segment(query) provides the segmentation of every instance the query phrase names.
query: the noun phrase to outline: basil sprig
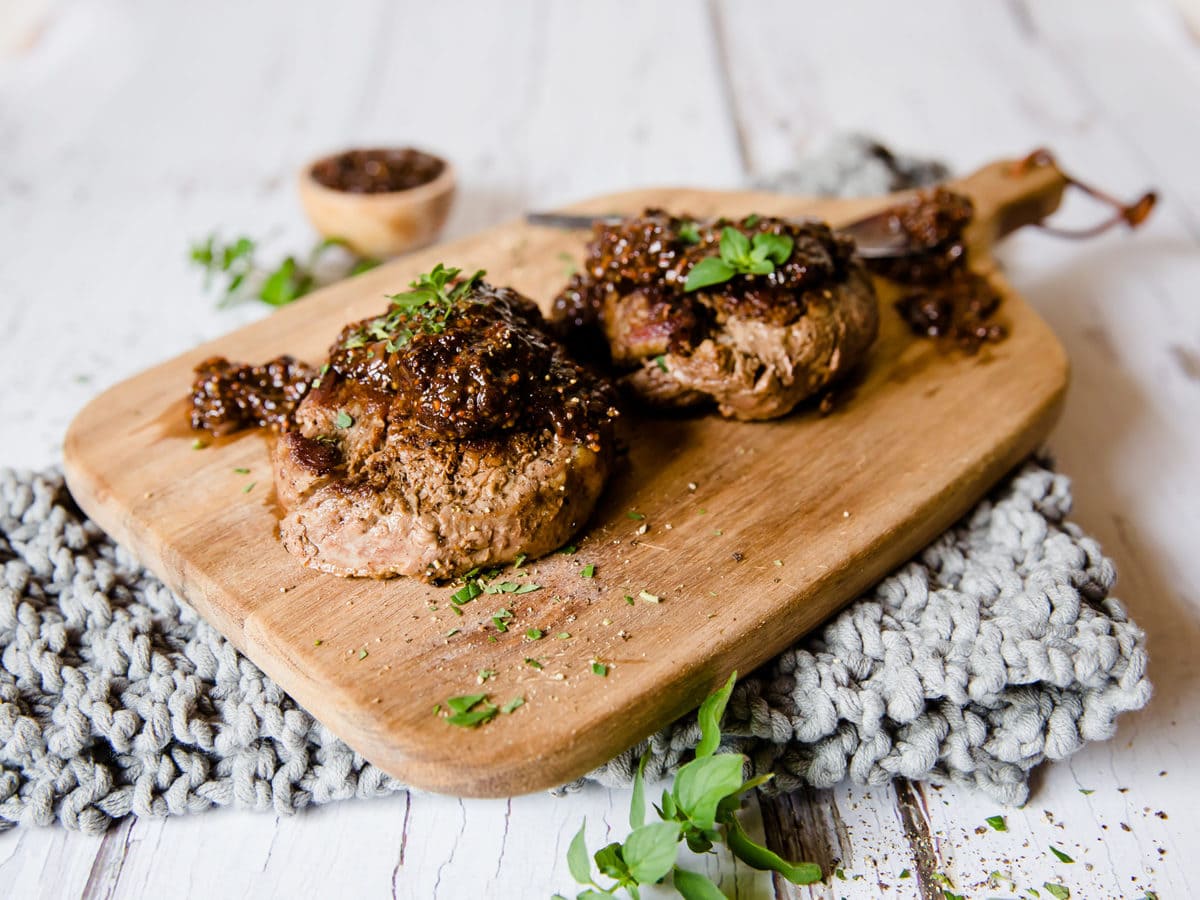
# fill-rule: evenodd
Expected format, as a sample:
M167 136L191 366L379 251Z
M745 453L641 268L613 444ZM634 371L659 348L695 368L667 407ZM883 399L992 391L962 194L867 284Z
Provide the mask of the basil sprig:
M773 273L777 265L783 265L791 255L794 243L790 236L761 232L750 238L735 228L727 226L723 229L719 247L719 256L706 258L698 262L690 271L686 280L684 290L690 292L728 281L738 274L749 275L761 275Z
M678 770L672 787L662 793L661 804L653 807L660 821L646 823L644 774L648 756L643 756L635 775L629 820L632 831L624 842L609 843L589 859L585 836L586 820L572 840L567 853L568 868L576 881L585 887L576 900L600 900L623 889L636 900L641 887L663 881L670 875L674 889L686 900L722 900L724 894L706 875L677 866L678 844L683 841L695 853L708 852L717 842L724 842L736 857L756 869L776 872L793 884L811 884L823 878L819 865L807 862L791 863L751 839L736 816L743 795L774 777L768 773L743 782L744 756L734 753L718 753L720 738L719 725L737 677L735 672L723 687L703 701L698 716L702 737L696 749L696 758ZM600 875L612 881L606 886L598 883L592 869L593 861Z

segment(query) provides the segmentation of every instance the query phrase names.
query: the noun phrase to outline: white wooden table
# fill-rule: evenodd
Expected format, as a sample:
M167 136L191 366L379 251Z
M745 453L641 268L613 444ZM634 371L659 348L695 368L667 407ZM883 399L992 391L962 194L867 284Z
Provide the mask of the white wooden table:
M65 423L97 390L267 311L249 306L218 312L186 260L187 244L216 227L269 237L280 255L311 244L293 192L292 171L309 155L348 144L413 141L445 152L461 167L462 193L448 232L458 236L534 208L641 184L731 186L786 165L836 130L866 129L901 147L942 154L959 168L1049 144L1073 169L1127 195L1153 184L1164 201L1145 231L1073 245L1035 234L1017 235L1004 253L1013 281L1053 324L1074 359L1075 385L1051 447L1075 481L1078 521L1101 539L1121 570L1120 594L1149 633L1157 695L1147 711L1124 718L1117 738L1038 772L1030 805L1008 813L1009 833L991 833L983 819L1001 811L984 797L948 788L836 789L765 802L750 815L771 841L844 870L829 885L795 891L719 856L707 868L731 896L922 897L917 878L899 879L902 869L942 872L966 896L1027 896L986 882L997 869L1023 888L1061 882L1077 897L1190 897L1200 892L1200 769L1194 762L1200 742L1200 464L1200 39L1169 2L808 2L400 3L384 0L325 3L14 2L48 11L31 47L0 61L0 465L42 466L56 460ZM586 815L593 849L608 832L622 836L628 792L593 789L561 799L545 795L482 802L419 794L338 805L287 818L223 810L183 820L127 820L104 837L24 828L0 835L0 897L536 897L573 888L563 857L571 835ZM1065 866L1047 852L1053 842L1077 861Z

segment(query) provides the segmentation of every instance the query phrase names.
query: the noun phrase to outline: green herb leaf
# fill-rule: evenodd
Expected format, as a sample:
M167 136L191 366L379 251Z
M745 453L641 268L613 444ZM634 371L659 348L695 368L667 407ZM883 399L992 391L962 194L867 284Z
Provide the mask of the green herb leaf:
M1054 846L1050 846L1050 850L1062 863L1074 863L1074 860L1068 855Z
M340 429L347 429L354 424L354 418L344 410L339 410L335 420L335 426Z
M542 585L531 583L527 583L517 587L512 593L519 595L533 592L541 589Z
M720 739L720 722L732 692L738 674L734 671L722 687L707 697L701 704L698 714L698 721L701 731L701 739L696 747L695 754L697 758L711 756L717 749Z
M634 882L624 859L622 845L618 842L612 842L596 852L593 857L597 866L601 873L623 884Z
M734 268L719 257L709 257L699 261L690 271L685 282L684 292L690 292L729 281L735 273Z
M899 873L898 878L901 879L907 879L911 877L911 873L909 869L905 868Z
M715 883L703 874L675 867L673 871L673 884L680 895L686 900L726 900L726 896Z
M513 712L524 704L525 700L523 696L517 696L512 699L499 708L502 714L509 714Z
M255 487L257 482L251 482L245 486L242 490L243 493L249 493Z
M1094 793L1094 789L1079 788L1079 792L1083 795L1090 795Z
M671 871L677 855L681 824L673 821L665 821L642 826L633 830L623 845L623 856L630 875L640 883L651 884L663 878Z
M585 837L586 818L569 845L567 856L568 868L573 878L580 884L593 884Z
M812 884L822 879L822 871L819 865L809 862L791 863L780 857L768 848L759 845L749 838L737 818L733 817L726 825L726 839L733 854L748 865L760 871L773 871L778 873L791 883L799 885Z
M644 773L649 757L649 749L641 757L635 775L633 785L629 818L630 828L640 828L645 822L645 794Z
M658 604L662 598L645 590L639 591L639 596L643 601L654 604Z
M527 641L537 641L543 638L544 634L540 629L532 627L526 630L525 637Z
M1004 832L1008 831L1006 820L1003 815L996 815L985 818L985 822L994 830L1000 832Z
M478 693L480 694L464 695L447 699L446 706L453 712L465 712L477 704L486 699L487 693Z
M624 595L624 599L627 605L635 605L634 598L629 594Z
M608 667L604 664L598 661L593 661L591 664L591 670L593 674L602 677L606 677L608 672Z
M1043 886L1045 890L1058 900L1069 900L1071 895L1069 889L1061 884L1055 883L1045 882Z
M654 362L661 371L665 372L669 371L667 364L665 355L659 355L654 358Z
M750 240L744 233L732 227L727 226L723 229L720 241L720 250L721 258L728 263L743 260L749 255L751 245Z
M524 661L525 664L537 670L543 670L544 668L543 664L536 659L532 658L525 658Z
M578 548L573 544L568 544L559 549L556 553L567 555L572 555L576 553Z
M757 233L753 239L754 251L761 252L763 259L770 261L776 265L783 265L791 255L794 245L794 241L790 236L767 233Z
M250 473L250 469L245 467L238 467L233 470L235 474L239 474L244 475Z
M742 773L745 759L739 754L719 754L695 759L679 769L675 779L674 798L679 808L698 829L707 830L714 827L718 804L727 795L737 790L743 782Z
M645 515L637 511L631 510L626 513L626 517L632 520L640 521L645 519Z
M561 632L556 635L556 639L562 640L566 640L571 638L571 634L568 632Z
M594 577L595 569L595 564L587 564L582 569L580 573L582 578L589 579Z
M677 232L679 237L685 244L692 245L700 244L701 236L697 224L693 221L685 221L679 227Z

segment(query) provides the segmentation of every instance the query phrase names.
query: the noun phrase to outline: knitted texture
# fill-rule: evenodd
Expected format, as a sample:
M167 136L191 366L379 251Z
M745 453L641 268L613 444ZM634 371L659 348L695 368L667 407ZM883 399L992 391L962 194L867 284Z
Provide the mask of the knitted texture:
M737 684L725 718L726 746L746 754L757 771L776 771L775 790L832 785L846 778L873 785L897 777L968 783L1008 803L1024 802L1029 770L1045 759L1062 759L1088 741L1111 737L1119 712L1141 708L1150 697L1143 635L1109 593L1115 572L1094 541L1065 519L1071 505L1068 479L1033 461L924 552L814 634ZM384 794L404 788L337 739L76 508L57 472L0 471L0 830L18 823L63 825L95 834L124 815L172 815L231 805L286 814L314 803ZM849 135L797 169L770 178L765 186L802 193L875 194L945 177L938 164L894 155L868 138ZM627 784L642 750L650 749L648 775L661 778L686 761L699 736L694 715L686 717L576 783Z
M1142 707L1150 697L1143 635L1109 593L1115 572L1094 541L1065 519L1071 502L1067 478L1031 462L956 527L809 638L737 684L726 715L726 745L747 754L756 770L777 772L776 789L840 782L880 783L897 776L969 783L1010 804L1024 801L1028 771L1044 759L1062 759L1088 741L1111 737L1118 713ZM125 814L165 816L229 805L281 812L339 799L381 795L403 787L334 737L75 507L58 474L0 471L0 823L54 823L95 833ZM608 785L629 783L638 755L649 746L651 777L665 776L687 758L700 733L690 715L587 777Z

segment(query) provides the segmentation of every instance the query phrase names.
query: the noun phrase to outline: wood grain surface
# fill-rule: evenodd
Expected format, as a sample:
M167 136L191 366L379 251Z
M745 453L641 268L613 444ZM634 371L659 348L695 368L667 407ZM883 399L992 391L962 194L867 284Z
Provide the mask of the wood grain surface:
M449 589L410 580L339 579L303 568L278 543L266 438L252 433L196 451L180 401L197 361L212 355L257 362L287 352L315 362L344 323L377 312L390 294L436 263L488 270L488 279L520 289L546 306L565 279L565 264L580 258L587 235L516 223L424 251L320 292L279 313L117 385L80 412L63 445L69 483L81 505L323 722L383 769L421 788L470 796L507 796L554 786L583 774L691 708L732 670L749 671L775 655L927 543L973 505L992 484L1047 437L1068 381L1065 355L1049 328L993 272L1010 338L970 355L915 336L892 308L896 290L881 283L882 328L868 364L825 416L814 405L771 423L737 423L713 416L655 419L631 411L621 429L629 451L573 552L530 562L519 581L542 585L533 594L480 596L455 615ZM630 212L652 205L697 215L804 214L844 222L890 201L816 201L762 194L653 189L593 199L578 210ZM995 230L1032 205L1056 205L1062 185L1047 172L1017 175L1013 163L998 163L961 183L978 203L972 259L985 271L993 266L984 249ZM450 726L432 711L449 697L485 691L499 704L523 696L525 706L472 731ZM513 614L502 634L491 623L501 607Z

